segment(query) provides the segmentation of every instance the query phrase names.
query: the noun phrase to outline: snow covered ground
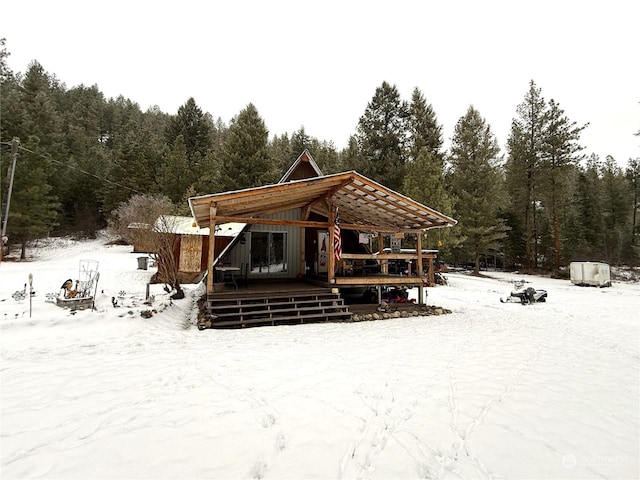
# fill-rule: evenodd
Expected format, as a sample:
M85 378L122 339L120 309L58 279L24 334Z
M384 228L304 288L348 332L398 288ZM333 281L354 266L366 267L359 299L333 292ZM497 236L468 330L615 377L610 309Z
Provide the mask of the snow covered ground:
M489 279L450 273L450 285L428 289L428 303L452 309L454 314L368 322L268 327L220 331L195 329L195 302L203 287L191 286L186 299L171 303L159 286L152 286L154 315L142 318L146 283L154 271L137 270L137 256L126 246L106 246L104 239L84 242L44 241L27 262L8 261L0 264L1 478L158 479L264 479L575 478L638 478L640 474L640 283L617 283L606 289L572 286L569 281L524 276L532 285L549 290L548 303L529 306L499 303L519 275L496 273ZM46 293L56 293L67 278L76 278L81 259L99 260L100 279L95 309L72 313L46 301ZM16 302L11 295L26 283L31 272L36 296ZM114 309L110 298L116 297L123 306Z

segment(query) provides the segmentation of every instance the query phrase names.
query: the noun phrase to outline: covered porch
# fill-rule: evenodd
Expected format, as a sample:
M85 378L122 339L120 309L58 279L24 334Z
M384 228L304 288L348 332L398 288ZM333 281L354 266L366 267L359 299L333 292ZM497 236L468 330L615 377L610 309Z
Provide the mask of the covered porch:
M353 171L338 174L321 176L260 187L190 198L189 202L193 217L200 228L209 228L210 236L207 264L207 293L211 306L235 293L236 288L257 288L278 293L291 290L300 281L301 285L313 285L334 291L375 288L379 293L384 286L420 286L433 284L434 262L437 253L422 249L423 234L427 230L455 225L456 221L447 216L383 186ZM245 232L222 252L215 251L216 225L231 222L246 224ZM221 273L232 272L234 288L217 292L214 283ZM407 249L385 247L384 238L409 239L414 247ZM347 241L347 235L363 235L378 239L375 252L370 243L363 245ZM266 260L256 253L261 248L274 257ZM271 280L296 280L296 282L275 283ZM420 288L419 305L425 302ZM397 269L400 261L403 269Z

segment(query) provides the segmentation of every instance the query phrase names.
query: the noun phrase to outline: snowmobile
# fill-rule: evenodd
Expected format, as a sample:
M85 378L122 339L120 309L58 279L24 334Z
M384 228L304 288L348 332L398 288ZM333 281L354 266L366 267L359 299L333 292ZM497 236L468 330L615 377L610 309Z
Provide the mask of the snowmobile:
M415 303L415 299L409 299L409 294L406 287L389 287L384 290L382 294L382 300L387 303Z
M543 289L537 289L530 286L525 286L525 280L521 280L519 281L514 281L514 288L508 297L499 299L503 303L518 303L525 305L536 303L545 302L547 298L547 291Z

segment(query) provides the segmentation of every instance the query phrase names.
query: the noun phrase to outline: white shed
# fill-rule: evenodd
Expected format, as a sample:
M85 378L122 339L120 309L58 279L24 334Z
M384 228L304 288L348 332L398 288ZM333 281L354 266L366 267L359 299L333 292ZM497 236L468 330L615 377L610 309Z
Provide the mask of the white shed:
M584 286L593 286L604 287L611 286L610 267L608 264L600 262L571 262L570 267L570 277L573 284Z

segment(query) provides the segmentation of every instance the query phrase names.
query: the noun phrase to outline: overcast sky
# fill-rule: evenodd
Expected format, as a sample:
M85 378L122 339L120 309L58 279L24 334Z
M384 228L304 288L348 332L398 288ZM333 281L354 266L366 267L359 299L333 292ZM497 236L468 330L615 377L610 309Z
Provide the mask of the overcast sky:
M144 111L153 104L171 115L192 96L204 111L227 123L249 103L254 103L272 135L295 132L303 125L308 135L345 147L369 101L384 80L397 86L403 99L408 100L417 86L434 108L448 147L456 123L472 104L488 122L504 151L511 122L527 91L530 80L534 80L547 100L554 98L572 121L589 125L581 137L586 154L611 155L622 165L640 155L640 137L633 136L640 128L640 38L639 34L640 2L630 0L584 1L489 1L485 0L389 1L245 1L241 0L121 1L22 0L4 8L0 37L5 37L11 70L23 73L34 59L69 87L96 84L107 98L121 95L138 103Z

